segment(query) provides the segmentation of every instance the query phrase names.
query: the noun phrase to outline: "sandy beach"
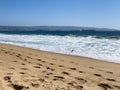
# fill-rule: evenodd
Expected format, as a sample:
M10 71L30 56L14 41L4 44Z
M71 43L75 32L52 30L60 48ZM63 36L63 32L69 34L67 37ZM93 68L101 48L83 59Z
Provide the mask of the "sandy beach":
M93 59L75 56L66 55L36 50L17 46L4 44L0 44L0 90L120 90L120 64L116 63L107 62Z

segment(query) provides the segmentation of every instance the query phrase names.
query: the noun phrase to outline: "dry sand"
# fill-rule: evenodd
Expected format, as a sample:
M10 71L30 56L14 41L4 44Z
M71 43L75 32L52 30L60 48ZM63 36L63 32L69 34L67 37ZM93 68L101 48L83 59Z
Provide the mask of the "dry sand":
M73 56L59 54L41 51L27 48L10 45L2 44L0 44L0 90L120 90L120 64L107 62L92 59L88 58Z

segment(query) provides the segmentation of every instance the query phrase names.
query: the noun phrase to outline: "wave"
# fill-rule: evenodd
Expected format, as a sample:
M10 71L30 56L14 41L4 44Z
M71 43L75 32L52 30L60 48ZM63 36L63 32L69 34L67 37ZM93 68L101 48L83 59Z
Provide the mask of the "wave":
M54 52L59 53L74 55L88 57L103 60L107 61L120 63L120 59L119 61L120 55L120 39L115 39L101 38L103 39L93 36L85 36L87 37L80 36L78 37L70 35L63 36L55 35L29 35L11 34L0 34L0 41L1 43L5 43L17 45L21 46L28 47L41 50Z

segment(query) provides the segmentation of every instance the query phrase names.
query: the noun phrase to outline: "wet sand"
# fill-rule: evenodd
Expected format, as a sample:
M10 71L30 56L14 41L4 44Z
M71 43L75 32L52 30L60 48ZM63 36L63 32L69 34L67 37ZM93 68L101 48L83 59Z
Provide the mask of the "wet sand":
M53 53L26 48L17 46L4 44L0 44L0 90L120 90L120 64L102 61L83 57L73 56L61 54Z

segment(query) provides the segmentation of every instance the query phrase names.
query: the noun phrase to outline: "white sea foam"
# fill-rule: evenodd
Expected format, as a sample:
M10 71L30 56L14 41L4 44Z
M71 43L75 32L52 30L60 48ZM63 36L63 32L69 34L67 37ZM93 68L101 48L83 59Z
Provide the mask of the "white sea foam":
M61 36L43 35L12 35L0 34L0 42L2 43L6 43L18 45L32 48L42 50L55 52L60 53L75 55L89 57L93 58L107 61L120 63L120 40L114 39L99 39L92 37L83 37L65 36Z

